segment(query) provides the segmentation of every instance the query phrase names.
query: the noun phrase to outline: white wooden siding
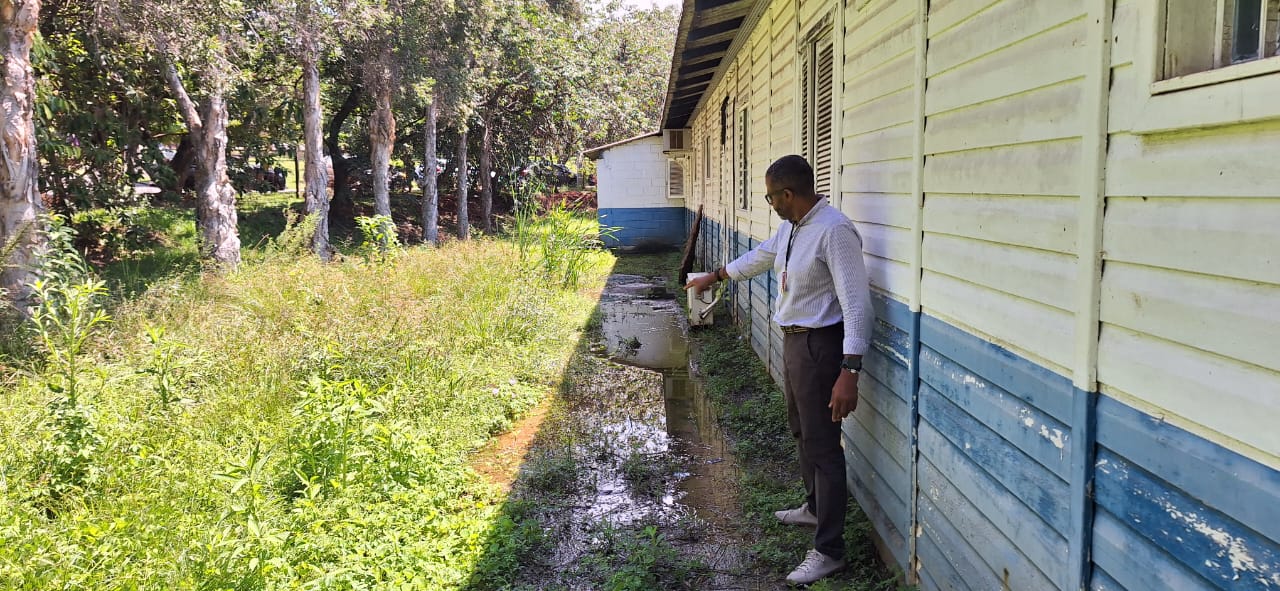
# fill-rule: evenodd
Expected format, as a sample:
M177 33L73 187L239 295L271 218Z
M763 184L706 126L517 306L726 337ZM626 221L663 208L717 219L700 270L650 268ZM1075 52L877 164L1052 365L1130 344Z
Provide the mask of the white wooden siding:
M1076 276L1077 201L1084 184L1080 178L1084 47L1087 31L1083 2L1022 0L984 1L956 0L932 3L929 19L924 145L924 225L921 298L922 309L1028 357L1063 375L1071 375L1074 304L1072 297Z
M1235 81L1153 98L1151 60L1159 25L1152 16L1158 0L1119 0L1115 9L1106 193L1108 199L1104 221L1101 322L1098 367L1099 389L1263 462L1280 466L1280 435L1272 426L1280 422L1280 255L1280 173L1273 156L1280 144L1280 120L1233 124L1232 120L1251 119L1249 102L1264 99L1255 89L1280 85L1280 74Z

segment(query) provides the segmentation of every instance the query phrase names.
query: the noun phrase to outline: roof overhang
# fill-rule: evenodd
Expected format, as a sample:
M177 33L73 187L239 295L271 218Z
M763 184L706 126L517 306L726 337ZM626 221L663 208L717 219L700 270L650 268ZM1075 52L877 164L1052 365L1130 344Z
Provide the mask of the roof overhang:
M759 15L758 7L767 4L767 0L684 0L679 29L672 58L672 63L663 115L661 121L663 129L680 129L688 127L690 119L713 84L719 80L727 63L741 43L740 39Z
M609 144L600 146L586 150L582 152L584 156L593 160L600 159L604 151L616 147L639 140L649 138L662 136L662 131L646 133L634 137L622 140Z

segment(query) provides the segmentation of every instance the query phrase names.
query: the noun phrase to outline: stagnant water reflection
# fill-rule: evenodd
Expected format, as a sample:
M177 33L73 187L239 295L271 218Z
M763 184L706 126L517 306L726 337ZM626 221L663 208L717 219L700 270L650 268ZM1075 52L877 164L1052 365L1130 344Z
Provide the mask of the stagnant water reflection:
M714 412L699 380L690 376L687 327L681 307L659 279L614 274L609 279L600 303L602 328L607 354L615 361L658 371L662 377L662 413L640 413L638 417L624 419L620 424L606 425L605 429L650 453L668 452L678 459L673 482L661 499L663 504L677 510L684 508L709 524L723 525L735 502L732 492L736 489L737 467L717 425ZM606 483L598 496L603 505L613 505L607 501L619 483Z
M600 300L601 338L590 354L576 359L567 378L566 414L545 426L544 447L534 452L537 462L524 498L538 501L537 515L545 534L556 543L551 551L521 568L520 583L536 589L586 590L599 588L598 557L618 550L609 542L612 531L655 531L684 557L702 563L694 589L772 590L781 588L778 580L751 572L751 560L734 517L741 514L736 497L739 473L696 372L690 371L690 350L684 313L668 286L660 279L623 275L610 276ZM568 457L574 473L567 487L554 468L562 463ZM558 497L551 490L564 490L565 498Z

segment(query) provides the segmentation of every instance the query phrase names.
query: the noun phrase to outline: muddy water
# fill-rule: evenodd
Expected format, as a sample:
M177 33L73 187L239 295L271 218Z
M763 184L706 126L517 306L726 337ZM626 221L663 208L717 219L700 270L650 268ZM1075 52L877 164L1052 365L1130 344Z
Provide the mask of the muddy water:
M640 446L650 452L669 453L677 466L661 499L664 510L678 514L688 514L714 526L727 526L726 518L735 508L736 499L733 494L738 476L736 464L720 431L701 382L690 374L687 328L681 307L661 282L643 277L616 275L610 277L601 301L602 329L607 355L614 361L659 372L662 380L661 413L635 409L645 418L639 421L625 420L623 425L641 438ZM633 511L644 512L647 508L637 507Z
M736 496L739 470L720 431L700 379L690 368L690 350L683 310L662 280L616 274L609 279L599 302L601 330L592 346L575 357L566 378L563 407L553 411L524 463L523 486L517 486L516 496L533 503L533 513L551 547L540 547L536 555L522 560L518 589L594 590L607 587L604 582L639 551L633 541L659 539L677 552L679 564L700 563L690 577L667 578L655 589L768 590L784 588L776 576L761 576L751 570L754 563L736 519L741 513ZM662 565L650 572L671 572L683 568L660 556Z

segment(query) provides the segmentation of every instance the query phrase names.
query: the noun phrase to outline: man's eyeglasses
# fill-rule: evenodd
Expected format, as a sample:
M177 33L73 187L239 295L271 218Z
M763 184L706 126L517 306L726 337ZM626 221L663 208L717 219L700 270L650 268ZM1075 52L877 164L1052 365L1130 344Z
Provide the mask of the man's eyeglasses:
M777 190L772 192L765 192L765 199L767 204L772 205L774 198L774 194L780 194L785 191L789 190L789 188L781 188Z

